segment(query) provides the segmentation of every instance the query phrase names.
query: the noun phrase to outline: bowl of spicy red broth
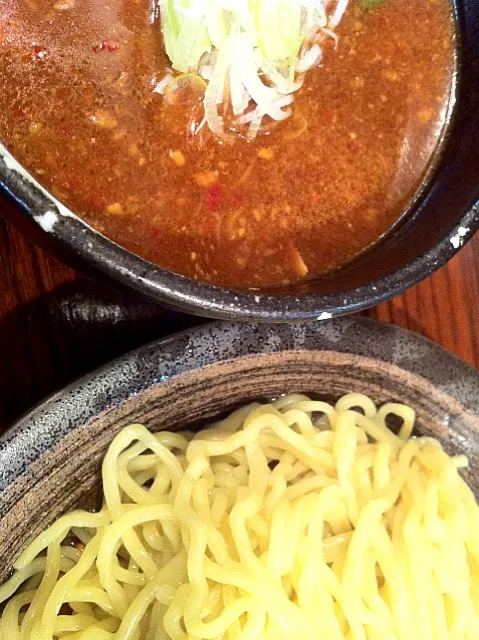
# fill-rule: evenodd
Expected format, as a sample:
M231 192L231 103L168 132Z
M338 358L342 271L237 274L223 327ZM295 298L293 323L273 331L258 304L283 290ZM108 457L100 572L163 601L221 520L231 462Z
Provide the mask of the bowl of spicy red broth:
M0 5L0 182L20 206L6 209L7 216L41 245L88 273L138 291L168 306L207 316L276 321L323 318L371 306L425 278L458 251L479 226L479 84L479 9L471 2L392 0L355 0L309 4L294 0L252 4L244 15L219 3L126 3L121 0L94 6L86 0L59 1L37 0L33 3Z

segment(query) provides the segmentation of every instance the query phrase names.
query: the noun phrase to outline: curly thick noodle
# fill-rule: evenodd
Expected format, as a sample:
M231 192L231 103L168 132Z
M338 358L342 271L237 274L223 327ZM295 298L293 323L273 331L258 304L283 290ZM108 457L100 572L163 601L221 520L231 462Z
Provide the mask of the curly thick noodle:
M298 395L286 396L271 404L246 406L199 434L151 433L142 425L129 425L113 441L103 463L104 508L97 514L76 511L63 517L32 543L17 560L13 576L0 589L0 599L7 602L1 618L1 640L104 640L223 639L228 640L399 639L479 639L479 508L456 469L467 461L461 456L449 457L434 439L411 437L415 412L406 405L386 404L378 410L368 397L354 393L342 397L335 406ZM403 423L397 436L385 424L389 414L401 417ZM82 542L75 547L63 542L69 532Z

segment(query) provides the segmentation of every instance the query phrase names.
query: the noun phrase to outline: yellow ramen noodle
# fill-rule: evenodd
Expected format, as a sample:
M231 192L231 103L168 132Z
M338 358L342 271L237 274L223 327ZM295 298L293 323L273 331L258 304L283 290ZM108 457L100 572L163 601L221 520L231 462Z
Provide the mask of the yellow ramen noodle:
M415 417L413 409L401 404L387 404L378 409L369 397L353 393L343 396L335 406L299 395L286 396L270 404L251 404L197 434L161 432L154 435L141 425L127 426L113 441L103 462L104 507L96 514L77 510L62 517L27 547L15 564L13 576L0 587L0 601L7 602L1 615L0 640L220 640L450 639L477 640L479 636L479 510L472 494L456 470L468 462L461 456L449 457L435 439L411 437ZM387 428L388 415L400 416L402 425L397 435ZM79 542L74 546L65 542L74 536Z

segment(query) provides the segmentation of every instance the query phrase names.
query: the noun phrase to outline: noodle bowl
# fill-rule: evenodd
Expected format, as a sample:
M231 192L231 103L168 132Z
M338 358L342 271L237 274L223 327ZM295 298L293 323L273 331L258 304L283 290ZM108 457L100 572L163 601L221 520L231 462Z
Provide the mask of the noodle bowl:
M273 403L249 405L196 434L161 432L153 435L142 425L129 425L112 441L103 463L104 506L97 514L77 510L62 517L28 546L15 563L13 576L0 587L0 600L6 602L0 622L0 640L64 640L257 639L426 639L479 637L479 510L472 494L457 471L468 462L462 455L449 457L434 438L412 438L415 416L411 406L389 403L379 408L365 395L350 392L333 405L296 394L283 397ZM399 417L401 424L398 434L388 428L390 414Z

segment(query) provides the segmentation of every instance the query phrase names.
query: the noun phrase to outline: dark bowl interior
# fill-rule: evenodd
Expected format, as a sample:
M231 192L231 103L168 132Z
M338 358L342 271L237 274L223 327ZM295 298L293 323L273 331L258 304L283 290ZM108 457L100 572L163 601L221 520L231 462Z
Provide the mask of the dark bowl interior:
M479 497L479 375L474 370L430 342L413 334L364 319L343 318L326 323L259 327L237 324L213 324L194 329L142 348L90 375L49 399L25 417L0 440L0 581L9 573L12 563L26 543L62 513L78 505L89 507L98 505L101 460L110 441L119 430L130 423L141 421L153 430L195 427L249 400L275 397L282 393L299 391L330 400L354 389L366 393L380 403L390 400L408 402L417 411L417 432L433 435L442 441L448 451L468 454L471 467L464 472L466 480Z
M457 28L457 57L454 108L441 151L428 182L413 203L409 213L392 233L349 268L329 278L316 280L271 294L266 292L237 292L197 282L157 267L126 251L86 225L47 193L0 147L0 186L21 205L16 209L7 207L5 213L13 223L20 227L34 240L66 261L95 277L102 277L112 283L135 290L170 307L206 316L276 322L329 317L369 307L402 291L429 275L453 256L479 227L479 18L479 4L474 0L457 0L454 4Z

